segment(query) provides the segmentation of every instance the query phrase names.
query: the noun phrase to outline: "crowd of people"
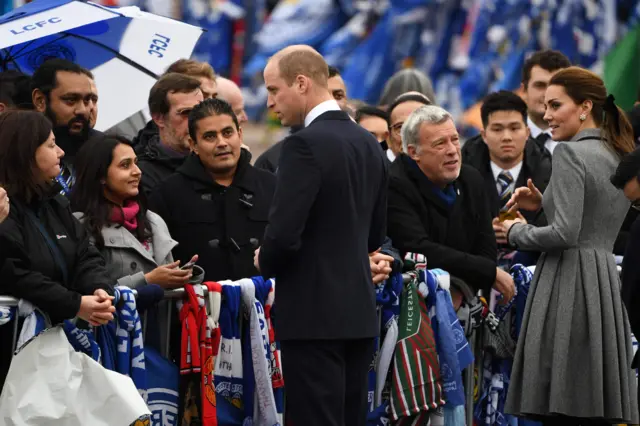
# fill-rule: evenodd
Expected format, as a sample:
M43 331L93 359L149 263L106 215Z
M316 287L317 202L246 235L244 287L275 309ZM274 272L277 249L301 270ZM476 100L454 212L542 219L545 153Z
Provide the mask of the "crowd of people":
M596 74L572 65L559 51L540 51L528 57L522 72L522 96L504 90L486 95L481 108L483 131L476 137L462 142L451 114L439 106L428 77L413 68L400 71L388 82L378 105L365 105L351 99L339 72L308 46L291 46L272 56L264 71L269 109L291 133L254 160L243 140L243 125L247 120L241 91L233 81L217 76L209 64L183 59L172 65L150 90L148 106L152 119L132 142L115 133L95 131L100 96L91 72L65 59L49 59L31 77L12 70L0 74L0 294L27 300L56 322L77 317L96 327L113 320L112 292L116 284L136 288L152 283L171 290L191 281L193 263L203 267L206 281L234 280L259 275L278 280L276 335L282 346L288 415L293 425L366 425L367 406L366 381L375 337L378 333L374 287L400 269L406 252L425 255L429 268L441 268L483 294L496 290L505 304L514 297L515 287L508 269L512 264L536 265L510 380L507 412L553 425L636 424L639 420L631 335L640 333L640 316L633 312L640 226L635 220L640 194L640 156L631 124ZM10 364L11 352L0 352L0 384ZM625 255L622 289L614 255ZM12 338L0 327L3 349ZM456 308L464 296L451 289Z

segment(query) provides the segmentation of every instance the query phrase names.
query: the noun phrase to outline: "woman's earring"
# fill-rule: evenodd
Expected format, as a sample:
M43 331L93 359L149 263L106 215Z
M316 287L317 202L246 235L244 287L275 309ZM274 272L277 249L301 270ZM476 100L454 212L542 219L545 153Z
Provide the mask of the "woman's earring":
M586 119L586 115L587 114L583 113L579 116L580 121L585 121Z

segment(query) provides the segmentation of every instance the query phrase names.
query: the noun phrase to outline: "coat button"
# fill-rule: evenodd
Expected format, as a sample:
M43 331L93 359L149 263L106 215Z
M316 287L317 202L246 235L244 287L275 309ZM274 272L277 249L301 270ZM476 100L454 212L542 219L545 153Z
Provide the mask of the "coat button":
M112 237L111 236L110 241L113 245L115 243L115 239L116 238Z
M135 262L131 262L130 266L131 268L131 270L136 270L137 268L137 263Z

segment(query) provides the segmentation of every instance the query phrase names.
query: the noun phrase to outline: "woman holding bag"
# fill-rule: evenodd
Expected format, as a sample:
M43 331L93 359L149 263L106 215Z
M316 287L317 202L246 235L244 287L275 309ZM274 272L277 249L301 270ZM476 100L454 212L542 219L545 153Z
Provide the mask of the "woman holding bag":
M112 281L107 278L104 260L71 212L68 201L59 194L60 190L54 180L60 172L60 160L65 153L56 145L50 121L40 113L28 111L9 111L0 115L0 186L5 189L10 201L10 211L8 216L0 225L0 294L26 300L49 316L53 324L76 316L96 326L104 324L113 319L114 308L111 302ZM0 347L11 348L11 333L2 332ZM0 371L8 367L5 359L0 361ZM4 381L4 375L0 372L0 382Z
M617 423L638 424L635 374L631 369L632 352L629 322L621 299L620 282L612 250L617 234L629 208L629 201L609 181L623 155L634 150L632 129L624 114L607 94L602 80L590 71L572 66L553 75L545 95L546 112L544 118L549 123L553 140L564 142L555 147L551 180L543 196L531 182L524 188L517 189L509 203L511 207L534 211L544 208L549 225L542 228L509 220L503 222L503 230L509 243L517 248L542 252L529 293L520 336L517 347L506 405L506 412L539 420L545 425L601 425Z

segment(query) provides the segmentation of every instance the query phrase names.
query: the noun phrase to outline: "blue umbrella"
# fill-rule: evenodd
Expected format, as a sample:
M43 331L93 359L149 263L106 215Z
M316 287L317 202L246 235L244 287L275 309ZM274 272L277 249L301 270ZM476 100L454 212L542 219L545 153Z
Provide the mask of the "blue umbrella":
M190 56L196 43L202 34L201 28L141 11L136 7L108 8L87 1L77 0L37 0L0 17L0 69L17 69L30 74L49 58L62 58L75 62L93 72L100 97L100 112L95 129L105 130L143 109L146 105L150 88L169 65L178 59Z

